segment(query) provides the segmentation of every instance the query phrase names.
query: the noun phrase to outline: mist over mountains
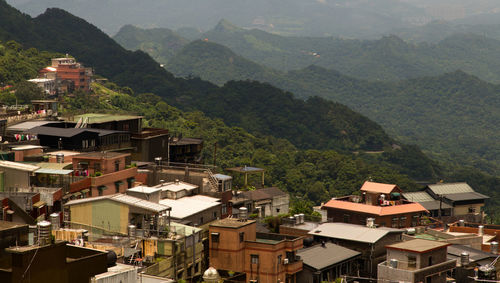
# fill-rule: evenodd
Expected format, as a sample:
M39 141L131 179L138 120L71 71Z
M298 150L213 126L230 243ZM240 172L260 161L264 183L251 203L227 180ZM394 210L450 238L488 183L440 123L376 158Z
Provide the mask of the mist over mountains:
M491 18L488 22L493 22L500 17L498 13L499 3L493 0L469 1L450 1L446 0L432 1L392 0L275 0L236 1L230 0L167 0L163 1L149 0L139 1L126 0L88 1L74 0L8 0L11 5L33 16L40 14L47 8L52 7L62 8L96 25L108 34L115 34L124 24L131 24L147 28L164 27L175 29L183 27L191 27L205 31L224 18L240 26L248 28L256 28L284 35L317 36L333 36L337 37L373 39L388 34L397 29L417 27L435 20L462 21L471 24L484 23L484 16Z

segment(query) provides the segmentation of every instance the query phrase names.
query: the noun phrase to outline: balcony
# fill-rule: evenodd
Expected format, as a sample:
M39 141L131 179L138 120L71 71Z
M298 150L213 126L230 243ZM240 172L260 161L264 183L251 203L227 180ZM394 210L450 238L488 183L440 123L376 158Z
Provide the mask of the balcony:
M289 262L288 264L284 264L285 272L288 274L294 274L301 271L303 268L303 264L302 260L297 260L293 262Z
M112 183L118 181L124 180L126 179L135 177L137 173L137 168L135 167L131 167L133 168L130 168L111 173L96 177L90 177L91 181L91 187L95 187Z
M448 260L441 263L430 266L423 268L417 269L413 267L408 267L407 263L399 262L397 267L391 267L388 261L384 261L378 265L378 275L379 279L388 279L396 281L399 279L404 278L404 281L414 282L423 281L424 278L429 275L447 271L456 268L456 260Z

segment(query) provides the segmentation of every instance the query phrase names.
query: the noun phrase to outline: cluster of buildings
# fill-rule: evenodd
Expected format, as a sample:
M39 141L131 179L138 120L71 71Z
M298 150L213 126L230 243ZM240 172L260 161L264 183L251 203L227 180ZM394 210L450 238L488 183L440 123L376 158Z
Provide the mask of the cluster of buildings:
M494 282L499 279L498 248L500 226L484 224L484 205L488 197L476 192L466 183L432 183L419 192L405 192L395 184L384 184L368 181L352 195L334 198L314 209L322 215L321 219L311 219L302 214L290 215L290 196L276 187L265 187L265 169L248 166L221 169L201 163L202 139L171 136L168 130L144 127L140 116L91 113L59 118L57 100L38 100L33 102L33 109L51 114L47 117L31 116L0 120L0 282L93 282L97 283L174 282L282 282L286 283L355 282L421 282L432 283L481 281ZM88 91L92 71L70 58L55 58L50 66L41 71L40 85L50 94L77 89ZM279 220L279 233L271 233L263 220L269 216ZM236 176L243 181L239 190L233 183Z

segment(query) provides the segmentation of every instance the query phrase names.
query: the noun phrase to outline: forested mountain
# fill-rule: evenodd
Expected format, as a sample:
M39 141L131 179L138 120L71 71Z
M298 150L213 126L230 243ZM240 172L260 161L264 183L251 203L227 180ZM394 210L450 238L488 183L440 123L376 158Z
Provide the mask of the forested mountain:
M321 100L316 100L323 107L322 111L318 111L302 101L269 85L263 84L236 83L220 88L210 83L196 79L176 79L146 54L140 51L135 52L127 51L95 27L76 17L62 10L52 9L34 19L20 13L0 0L0 34L2 39L16 39L22 42L24 46L70 53L86 65L94 67L98 73L122 85L131 87L137 93L154 93L166 99L169 104L191 110L203 109L212 117L223 117L232 126L248 127L252 133L271 134L279 138L289 138L299 148L310 148L333 149L343 151L372 150L382 150L394 143L379 126L357 113L342 105ZM422 177L418 172L420 178L434 178L436 174L433 165L425 166ZM235 100L208 109L205 105L213 105L213 99L229 97ZM269 95L269 98L252 93L254 87L259 91ZM245 105L232 105L242 100L252 108L240 108ZM24 33L10 31L15 29L24 30ZM416 155L422 154L416 149Z
M236 54L226 47L208 42L196 41L189 44L171 60L167 66L174 74L182 76L189 75L196 76L220 84L228 80L261 80L292 92L303 98L318 96L330 99L347 105L380 123L392 135L405 142L417 144L440 160L450 162L467 164L496 175L500 174L500 149L496 141L500 138L499 129L500 114L497 110L500 106L500 86L487 83L475 77L459 71L435 77L427 77L397 82L369 82L342 75L338 72L315 66L285 73L263 67Z
M377 40L351 40L328 37L288 37L270 34L257 29L249 30L240 28L223 19L214 29L199 35L200 39L224 45L243 57L262 65L279 70L295 70L304 68L314 64L328 69L332 69L353 77L373 81L386 80L396 80L429 76L434 76L449 72L453 72L459 69L490 82L500 83L500 41L477 34L454 34L449 36L437 43L412 43L406 42L396 36L387 36ZM164 52L156 53L156 51L150 53L155 59L164 64L172 57L167 45L157 39L163 37L161 29L150 30L136 29L131 34L128 27L118 33L114 38L121 44L128 47L138 45L129 43L123 38L129 38L130 43L140 41L147 46L159 46ZM168 35L171 30L164 30ZM150 52L143 48L144 52Z

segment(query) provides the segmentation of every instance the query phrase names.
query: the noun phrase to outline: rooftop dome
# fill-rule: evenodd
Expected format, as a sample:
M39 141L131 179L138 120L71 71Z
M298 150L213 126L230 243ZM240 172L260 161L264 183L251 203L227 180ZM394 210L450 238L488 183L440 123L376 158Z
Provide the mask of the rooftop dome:
M217 282L220 280L220 276L216 269L214 267L210 267L204 272L203 277L204 281L209 282Z

